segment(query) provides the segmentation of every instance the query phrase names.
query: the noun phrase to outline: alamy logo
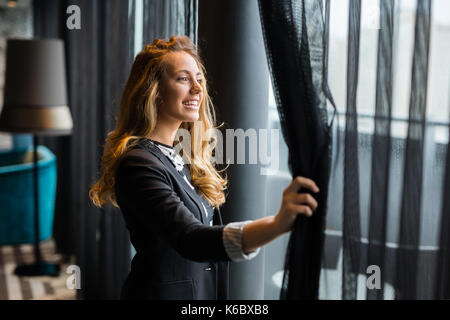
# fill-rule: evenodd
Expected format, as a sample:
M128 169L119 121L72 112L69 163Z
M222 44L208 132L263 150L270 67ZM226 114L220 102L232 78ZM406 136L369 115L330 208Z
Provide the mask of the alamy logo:
M367 275L371 274L367 278L366 285L369 290L376 289L381 289L381 271L379 266L375 265L369 265L366 271Z
M71 5L67 7L66 13L71 15L67 18L66 25L69 30L73 30L75 29L80 30L81 28L81 11L79 6L75 5Z
M71 274L67 279L66 282L66 287L69 289L81 289L81 271L79 266L77 265L69 265L66 270L66 273Z
M182 128L179 128L175 137L175 141L181 142L175 146L176 151L181 154L185 163L189 164L196 159L191 159L191 155L200 153L199 148L211 139L215 141L214 149L214 154L210 160L214 164L243 164L260 165L260 175L271 175L276 173L279 169L279 139L280 135L278 129L258 129L250 128L244 131L243 129L225 129L225 138L222 132L216 128L208 129L200 141L195 138L196 134L192 135L190 131ZM193 132L202 132L203 123L200 121L195 121Z

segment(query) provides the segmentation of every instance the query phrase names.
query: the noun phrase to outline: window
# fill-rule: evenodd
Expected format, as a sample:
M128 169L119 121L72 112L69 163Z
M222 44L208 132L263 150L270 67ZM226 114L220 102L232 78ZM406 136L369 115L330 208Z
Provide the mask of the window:
M429 132L437 142L448 143L449 98L450 66L450 61L447 57L450 47L450 19L445 13L450 11L450 2L443 0L433 1L432 24L430 50L427 114L428 125L433 127ZM393 81L392 137L407 138L407 123L409 110L413 45L414 47L414 32L416 0L399 0L395 9ZM362 0L359 80L358 85L357 108L359 116L358 124L360 132L373 133L374 127L373 117L375 112L376 77L379 22L379 0ZM339 121L341 127L345 128L345 119L341 116L345 113L346 95L346 69L347 53L348 15L348 0L339 1L331 0L330 19L329 68L329 85L335 99L340 116Z

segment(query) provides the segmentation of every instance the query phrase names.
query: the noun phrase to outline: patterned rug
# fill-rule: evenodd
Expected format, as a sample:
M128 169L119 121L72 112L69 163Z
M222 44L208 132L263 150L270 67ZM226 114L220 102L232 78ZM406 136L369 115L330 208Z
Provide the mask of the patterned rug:
M66 274L66 267L72 263L64 262L61 256L55 253L55 248L53 240L42 241L40 245L43 260L47 262L60 264L61 268L59 277L40 276L38 277L19 277L13 274L17 265L32 263L34 260L33 249L33 245L29 244L8 246L9 245L0 246L0 300L76 300L76 290L67 288L66 281L70 274Z

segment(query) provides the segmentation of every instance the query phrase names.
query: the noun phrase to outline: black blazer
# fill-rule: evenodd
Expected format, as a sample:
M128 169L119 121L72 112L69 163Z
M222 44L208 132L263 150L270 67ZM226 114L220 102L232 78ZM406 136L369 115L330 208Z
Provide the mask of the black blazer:
M223 229L220 211L211 207L205 199L185 181L169 159L163 154L161 150L146 139L141 139L138 145L126 152L120 161L116 172L115 189L116 197L130 234L131 241L136 250L131 266L131 271L122 288L121 299L228 299L229 259L224 247L222 237ZM210 226L204 213L202 203L208 211L208 216L212 217L214 226ZM189 171L185 168L185 173L190 181Z

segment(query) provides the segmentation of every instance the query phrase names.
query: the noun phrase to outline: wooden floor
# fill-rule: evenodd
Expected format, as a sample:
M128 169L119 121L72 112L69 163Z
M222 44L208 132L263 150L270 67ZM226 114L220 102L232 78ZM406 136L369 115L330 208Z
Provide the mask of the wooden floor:
M25 245L5 246L0 246L0 300L76 300L76 289L67 289L66 280L71 275L66 273L66 267L74 262L65 262L60 255L56 254L53 240L49 240L41 242L40 246L44 262L60 263L61 269L59 277L40 276L38 277L19 277L14 274L14 270L17 265L34 262L33 253L33 246L29 244Z

